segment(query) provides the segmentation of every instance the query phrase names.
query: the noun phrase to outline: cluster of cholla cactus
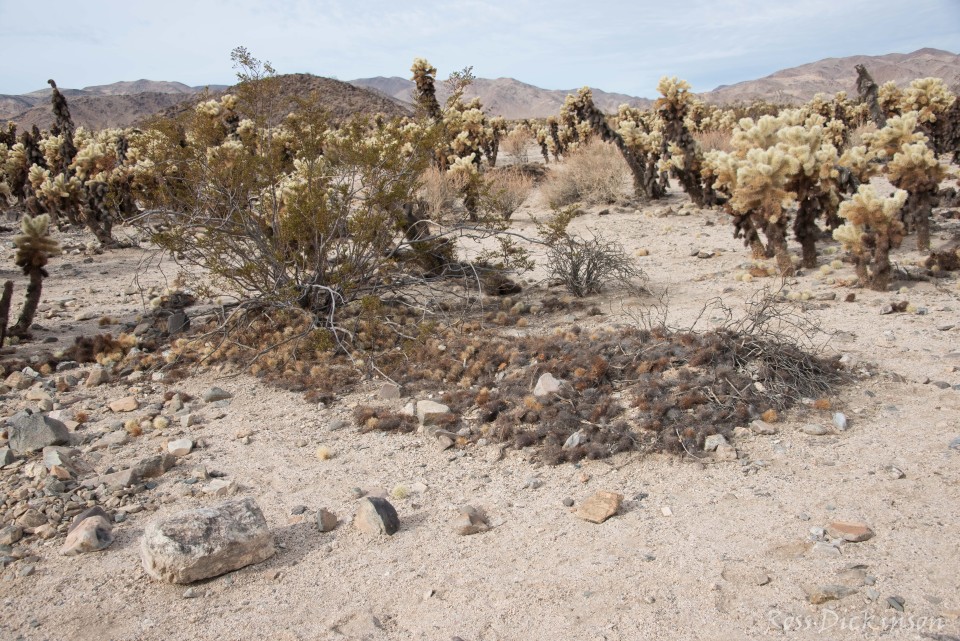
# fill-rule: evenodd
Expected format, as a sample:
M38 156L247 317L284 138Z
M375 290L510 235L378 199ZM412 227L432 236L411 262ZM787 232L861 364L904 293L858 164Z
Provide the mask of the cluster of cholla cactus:
M0 197L34 215L49 213L55 222L86 225L104 246L115 244L111 231L115 218L134 213L134 162L130 154L133 132L116 129L100 131L94 134L83 129L74 127L66 100L51 79L54 124L48 132L41 132L35 127L30 132L23 132L17 141L15 129L11 127L0 143Z
M786 110L778 116L764 116L755 121L749 118L741 120L731 138L732 152L714 151L705 155L703 176L714 181L712 186L731 197L726 206L734 218L736 232L758 254L774 253L782 274L793 274L794 268L787 246L787 232L793 215L793 233L802 246L802 263L809 268L816 265L816 241L821 233L816 221L820 218L828 219L835 214L838 203L838 152L827 121L821 115L804 110ZM767 238L769 247L765 250L760 240L761 233Z

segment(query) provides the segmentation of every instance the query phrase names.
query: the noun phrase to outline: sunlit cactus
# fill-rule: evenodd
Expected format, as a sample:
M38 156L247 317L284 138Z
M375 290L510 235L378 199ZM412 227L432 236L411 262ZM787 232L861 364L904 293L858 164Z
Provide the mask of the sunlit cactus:
M907 199L907 192L898 189L890 198L880 198L872 186L862 185L851 199L841 204L838 213L847 222L833 232L833 237L852 253L861 283L877 291L886 291L891 280L890 250L900 246L906 231L899 219L899 213Z
M904 219L912 230L916 231L918 249L926 250L930 249L930 218L933 206L936 202L939 185L945 174L933 151L923 142L903 144L887 166L887 174L892 184L907 191L909 195L904 208Z
M17 322L7 333L11 336L25 337L29 335L29 331L42 294L42 280L49 275L45 268L50 257L59 253L59 244L49 236L50 215L44 214L36 217L24 215L21 221L21 233L14 237L13 242L17 249L14 261L30 279L23 307Z
M436 79L437 69L426 60L422 58L415 58L411 70L415 84L415 99L418 107L426 117L437 120L443 116L436 95Z

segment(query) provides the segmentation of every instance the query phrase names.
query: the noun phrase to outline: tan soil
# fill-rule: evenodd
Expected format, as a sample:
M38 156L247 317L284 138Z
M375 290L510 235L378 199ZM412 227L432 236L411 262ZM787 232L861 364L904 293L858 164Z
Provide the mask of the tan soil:
M936 282L898 282L907 292L880 293L828 284L814 272L787 282L787 290L837 293L837 300L808 303L805 314L835 334L827 348L879 366L881 371L837 392L831 402L851 418L848 432L811 437L797 430L806 422L830 423L830 413L809 408L782 418L776 436L743 436L735 441L741 460L698 462L672 455L622 454L610 459L548 468L529 462L530 452L508 450L503 461L491 462L489 448L441 451L420 436L327 429L359 402L401 407L412 399L378 401L375 380L328 409L306 404L299 395L268 388L250 376L223 378L208 370L171 387L197 396L214 384L235 394L223 417L192 427L143 436L120 448L82 455L100 471L158 450L167 439L190 437L206 444L182 460L150 493L162 506L130 516L114 528L116 542L104 552L67 558L57 555L63 538L32 544L39 561L34 575L1 582L0 637L9 639L406 639L484 641L522 639L951 639L960 632L960 453L947 447L960 433L960 391L923 384L926 379L960 385L960 292L956 277ZM260 504L281 548L266 562L195 585L198 598L183 599L186 587L157 583L147 577L138 559L138 538L151 520L218 499L184 496L189 468L201 464L224 473ZM597 207L575 221L577 229L597 229L651 255L639 259L655 292L667 291L671 323L689 325L707 301L718 296L735 309L774 278L742 283L733 276L750 258L719 211L655 217L660 204L599 215ZM76 299L61 317L36 319L64 346L76 335L97 333L100 315L126 320L143 311L141 295L121 293L134 285L162 285L176 275L176 267L145 262L141 249L108 252L85 264L79 254L54 258L41 310L59 299ZM364 536L349 523L356 506L352 488L418 487L427 488L394 503L401 518L401 530L389 539ZM810 606L803 586L842 583L838 572L863 563L880 596L877 603L866 602L867 585L843 600ZM843 544L839 557L814 552L808 530L834 521L865 521L876 534L867 542ZM578 519L562 500L570 496L579 504L600 489L626 497L618 515L598 525ZM651 304L652 298L624 301L613 291L596 300L604 316L576 318L582 324L635 322L623 310ZM465 502L485 511L494 529L481 535L455 536L452 522ZM105 403L130 394L129 382L94 388L94 430L113 422ZM323 506L341 518L338 529L321 535L312 519ZM879 315L880 304L903 299L928 312ZM535 200L515 216L520 231L532 233L531 214L545 215ZM549 330L570 322L561 315L533 319L531 331ZM139 397L157 401L167 387L141 380ZM910 237L894 257L901 265L920 258ZM10 244L5 241L0 278L13 278ZM893 594L906 599L901 616L885 602ZM958 224L949 219L933 237L935 244ZM12 399L1 411L6 416L28 403ZM304 522L291 517L291 507L308 506ZM708 260L689 256L694 248L717 252ZM331 447L333 459L317 460L315 448ZM687 200L675 192L664 204L678 208ZM852 267L845 265L831 276L852 280ZM531 475L543 480L538 490L523 487ZM892 464L907 475L896 481L885 468ZM245 429L253 432L249 446L234 437ZM92 320L74 322L76 312L94 311ZM700 323L710 327L719 318L709 312ZM747 475L748 460L766 463ZM25 285L18 275L17 305ZM852 291L857 302L842 301Z

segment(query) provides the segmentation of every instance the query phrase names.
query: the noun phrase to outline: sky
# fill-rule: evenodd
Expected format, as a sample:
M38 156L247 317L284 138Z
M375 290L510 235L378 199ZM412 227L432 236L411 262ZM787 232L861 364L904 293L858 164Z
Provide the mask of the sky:
M908 52L928 46L960 54L960 0L606 0L602 2L513 0L272 0L163 0L0 0L0 94L19 94L46 87L46 80L53 77L62 89L140 79L179 81L192 86L235 82L230 51L244 45L255 57L271 62L279 73L304 72L346 80L376 76L408 76L413 58L424 57L437 67L439 79L470 65L478 78L510 77L548 89L574 89L584 85L637 96L655 96L658 78L667 75L686 79L696 92L768 75L778 70L830 57Z

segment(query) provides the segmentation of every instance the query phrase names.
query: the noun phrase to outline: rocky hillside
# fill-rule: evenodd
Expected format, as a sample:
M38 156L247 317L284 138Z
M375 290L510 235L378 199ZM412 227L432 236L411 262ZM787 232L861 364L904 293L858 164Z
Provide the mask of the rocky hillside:
M558 113L567 95L576 93L577 89L561 90L544 89L510 78L487 79L479 78L467 89L466 98L479 97L487 112L510 119L533 118L542 118ZM353 85L377 90L386 95L409 104L413 103L413 82L399 77L376 77L349 81ZM643 108L650 107L651 101L647 99L593 89L595 103L605 112L614 113L620 105L625 103ZM440 82L438 89L440 101L445 100L449 94Z
M902 86L917 78L928 77L939 77L955 89L960 85L960 55L936 49L927 48L906 54L895 53L878 56L853 56L841 58L829 58L800 66L779 71L764 78L722 86L701 96L709 102L720 104L761 100L792 104L805 102L819 91L830 95L843 90L855 96L856 64L864 64L879 85L891 80Z

